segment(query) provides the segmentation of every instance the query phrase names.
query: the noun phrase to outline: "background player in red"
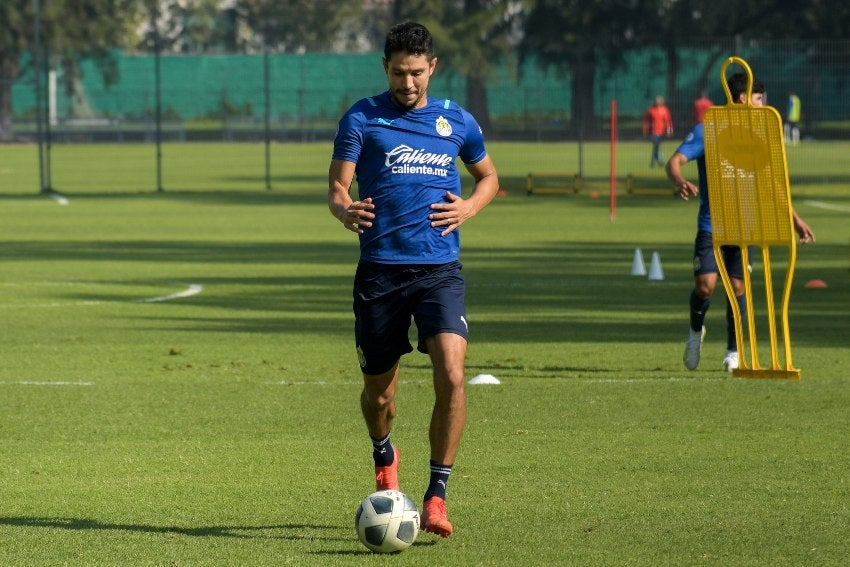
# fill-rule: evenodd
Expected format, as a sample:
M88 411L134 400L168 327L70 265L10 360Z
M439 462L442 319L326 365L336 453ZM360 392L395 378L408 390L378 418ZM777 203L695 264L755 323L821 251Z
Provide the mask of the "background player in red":
M656 95L654 104L648 108L643 118L643 132L645 136L650 135L652 142L652 152L651 156L650 167L664 167L663 159L660 148L661 142L663 136L671 136L673 133L673 127L671 115L669 109L664 102L664 98L660 95Z
M702 122L704 113L709 107L714 106L713 102L707 95L705 91L701 91L700 94L693 104L693 123L697 124Z

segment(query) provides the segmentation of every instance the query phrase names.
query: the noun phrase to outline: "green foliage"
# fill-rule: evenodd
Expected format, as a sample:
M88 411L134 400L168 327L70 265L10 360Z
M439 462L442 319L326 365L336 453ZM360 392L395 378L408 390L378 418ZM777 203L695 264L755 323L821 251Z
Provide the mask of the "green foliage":
M347 18L364 4L353 0L338 0L334 2L316 2L312 0L294 0L283 2L272 0L238 0L238 10L251 30L263 38L268 47L286 52L319 51L329 50L335 37L346 36Z
M802 381L735 379L721 371L724 325L721 300L710 310L703 366L691 373L681 363L696 205L671 199L620 196L615 222L609 221L607 200L578 196L532 196L511 190L462 228L472 338L466 374L494 373L502 385L467 387L470 418L449 487L449 511L458 531L447 541L423 534L412 548L393 558L373 556L355 539L352 513L372 487L370 447L358 409L360 378L352 343L350 286L357 255L355 239L327 213L324 188L330 147L323 144L273 145L274 191L262 190L262 145L178 144L165 146L166 192L151 191L151 145L58 146L54 150L55 179L69 205L35 194L37 153L33 146L0 146L0 199L5 217L0 230L0 487L0 564L151 565L359 565L376 562L398 565L839 565L846 559L850 518L846 452L850 315L846 211L850 204L846 172L829 185L819 182L825 161L791 155L795 205L817 233L818 244L801 248L790 311L795 363L802 369ZM422 354L404 356L394 440L403 450L401 485L418 502L427 482L427 427L432 399L429 362ZM573 144L490 144L503 179L521 179L531 167L560 172L575 160ZM634 247L660 251L667 279L656 283L629 275ZM204 285L199 295L144 302L185 290L192 283ZM828 281L827 289L808 290L802 284L813 277Z
M40 3L38 25L43 52L66 68L66 89L71 90L75 81L79 76L78 55L89 55L96 61L105 81L109 83L116 78L116 66L109 54L112 48L128 47L128 31L137 14L138 0L56 0ZM11 87L19 72L20 58L26 50L32 53L35 49L35 15L32 10L33 4L30 0L6 0L0 6L0 142L12 137Z

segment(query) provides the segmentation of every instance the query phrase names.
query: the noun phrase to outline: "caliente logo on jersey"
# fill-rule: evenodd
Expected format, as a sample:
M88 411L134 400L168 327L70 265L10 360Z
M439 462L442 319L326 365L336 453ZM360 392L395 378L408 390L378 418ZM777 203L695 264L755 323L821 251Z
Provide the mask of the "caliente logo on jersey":
M424 148L414 149L402 143L386 153L385 165L391 168L391 172L397 174L423 174L444 177L448 175L448 167L453 163L453 159L448 153L439 154L427 152Z

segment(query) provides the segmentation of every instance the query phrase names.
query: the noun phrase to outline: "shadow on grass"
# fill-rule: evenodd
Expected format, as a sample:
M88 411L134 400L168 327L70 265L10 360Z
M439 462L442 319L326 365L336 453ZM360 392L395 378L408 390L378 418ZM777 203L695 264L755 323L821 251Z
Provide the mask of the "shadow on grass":
M692 284L690 267L691 243L663 244L667 280L655 283L629 275L634 246L621 243L555 242L543 241L520 248L467 246L463 254L468 285L467 300L478 340L517 342L634 342L650 337L663 340L679 340L686 323L688 298ZM116 262L150 263L161 268L164 264L197 265L202 273L184 276L181 280L204 285L204 293L170 304L224 310L223 315L214 311L185 313L153 308L133 314L173 329L271 333L340 332L339 319L316 318L316 313L337 313L349 319L353 267L357 261L356 245L317 241L299 242L220 242L177 240L152 241L132 240L95 241L83 240L0 242L0 261L47 262L88 261L111 271ZM791 327L795 342L831 346L846 344L848 286L838 284L846 278L846 268L835 266L834 258L846 258L846 246L821 244L806 249L806 261L798 264L791 304ZM113 285L95 289L71 288L65 294L68 299L91 302L134 302L140 293L133 286L159 286L166 282L116 279L112 271L108 280L97 280L98 270L92 269L93 283ZM209 275L209 266L219 264L238 266L243 275ZM250 264L280 265L279 273L269 276L251 275ZM826 289L808 290L802 284L815 276L835 284ZM329 274L315 274L313 267L331 264L347 266ZM714 311L723 312L722 292L717 294ZM823 318L829 318L834 332L823 333Z
M75 531L93 530L98 531L117 531L182 535L192 537L213 537L243 539L315 540L332 541L349 541L352 537L345 535L351 530L337 525L303 524L281 524L257 526L205 526L197 527L161 526L142 524L104 522L86 518L14 517L0 517L0 526L60 529Z
M85 518L27 517L0 517L0 526L76 531L108 531L159 534L197 538L226 538L240 540L263 539L267 540L340 542L353 545L357 544L356 539L352 536L350 528L337 525L313 524L280 524L253 526L214 526L188 527L106 522ZM375 555L372 551L360 547L309 552L310 555L325 556L362 556ZM413 543L416 548L436 545L436 540L420 540Z
M51 193L27 192L0 193L0 201L35 201L63 197L71 203L90 201L104 202L119 201L175 202L200 204L254 206L287 205L301 205L326 206L326 190L322 184L327 182L321 179L311 179L303 184L306 189L274 189L270 190L253 188L247 189L222 189L214 190L199 188L183 188L178 190L134 189L126 189L76 192L72 190L65 191L60 188Z

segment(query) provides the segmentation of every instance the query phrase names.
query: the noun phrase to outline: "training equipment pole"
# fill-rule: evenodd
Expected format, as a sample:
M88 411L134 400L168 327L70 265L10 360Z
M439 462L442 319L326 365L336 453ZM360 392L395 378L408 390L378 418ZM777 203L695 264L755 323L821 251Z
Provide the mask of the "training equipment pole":
M609 183L610 201L610 219L613 223L616 213L616 152L617 130L617 103L616 99L612 99L611 104L611 139L610 162L610 179Z
M47 193L47 188L45 181L44 133L43 128L41 74L41 67L40 63L41 51L40 12L40 4L39 0L33 0L33 35L32 66L34 71L35 85L37 138L38 144L39 178L39 187L41 193Z
M162 119L161 96L161 70L160 66L161 46L161 40L158 28L158 19L159 15L157 7L151 10L151 25L153 29L155 89L155 135L156 157L156 183L158 192L163 192L162 177L162 134L161 123Z
M267 45L264 37L263 50L263 63L264 85L264 134L265 156L265 184L267 190L272 190L270 170L270 84L269 53Z

